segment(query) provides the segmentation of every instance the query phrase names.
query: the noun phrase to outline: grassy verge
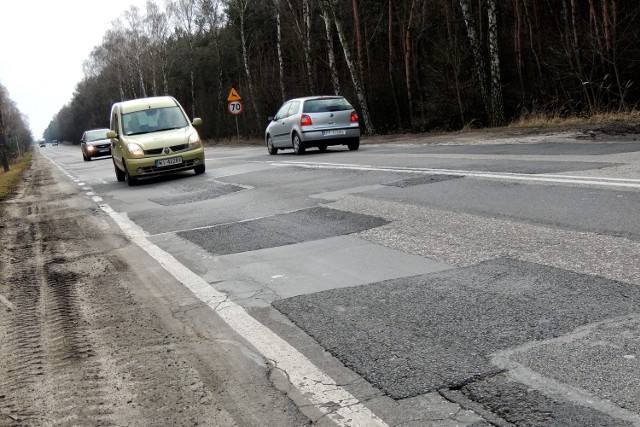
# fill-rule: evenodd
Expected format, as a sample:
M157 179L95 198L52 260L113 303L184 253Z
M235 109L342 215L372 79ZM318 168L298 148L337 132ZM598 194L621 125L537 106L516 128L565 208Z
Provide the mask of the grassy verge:
M29 151L14 163L10 164L10 171L5 174L0 164L0 201L4 200L12 194L19 183L25 171L30 167L32 159L32 153Z
M509 124L508 127L545 127L568 126L576 126L593 125L611 123L636 123L640 122L640 111L631 111L629 112L605 113L596 114L585 117L563 117L559 115L552 115L540 113L534 113L524 114L517 120Z

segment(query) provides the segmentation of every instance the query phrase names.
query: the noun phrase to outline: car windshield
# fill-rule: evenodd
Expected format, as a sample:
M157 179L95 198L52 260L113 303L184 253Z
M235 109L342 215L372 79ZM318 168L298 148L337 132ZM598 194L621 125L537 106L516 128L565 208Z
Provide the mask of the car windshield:
M103 129L99 130L87 131L86 136L86 142L90 142L102 139L107 139L106 135L108 131L108 129Z
M348 110L352 110L353 108L349 102L344 98L326 98L322 99L315 99L306 101L304 105L304 113L324 112L328 112Z
M122 120L123 131L125 135L134 135L175 129L187 127L188 122L182 111L178 106L170 107L150 109L124 114Z

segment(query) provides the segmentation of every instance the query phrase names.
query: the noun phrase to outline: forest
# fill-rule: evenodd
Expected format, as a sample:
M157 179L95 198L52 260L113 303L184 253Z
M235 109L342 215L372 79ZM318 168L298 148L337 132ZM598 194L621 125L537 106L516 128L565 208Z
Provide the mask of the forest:
M148 0L144 11L131 6L109 28L83 65L84 73L71 98L51 120L44 137L77 142L85 129L108 126L110 104L121 100L167 94L176 97L191 117L202 117L201 136L212 141L236 138L236 116L227 113L227 97L232 87L241 95L244 111L237 119L238 128L242 138L260 138L269 117L273 115L284 100L298 96L342 94L357 109L364 134L457 130L467 127L501 126L525 117L540 115L558 117L587 116L605 112L633 111L639 107L640 89L636 80L640 74L640 2L612 0L174 0L161 4Z

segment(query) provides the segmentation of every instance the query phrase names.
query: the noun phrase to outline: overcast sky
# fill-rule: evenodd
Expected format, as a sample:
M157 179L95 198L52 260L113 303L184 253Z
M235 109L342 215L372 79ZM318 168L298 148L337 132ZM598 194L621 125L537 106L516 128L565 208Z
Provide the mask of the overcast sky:
M82 65L94 47L101 44L102 38L112 21L122 16L131 5L137 6L144 13L146 0L0 0L0 83L8 90L10 98L16 103L20 111L27 116L34 138L39 139L55 114L71 100L75 87L83 78ZM107 121L109 112L104 113Z

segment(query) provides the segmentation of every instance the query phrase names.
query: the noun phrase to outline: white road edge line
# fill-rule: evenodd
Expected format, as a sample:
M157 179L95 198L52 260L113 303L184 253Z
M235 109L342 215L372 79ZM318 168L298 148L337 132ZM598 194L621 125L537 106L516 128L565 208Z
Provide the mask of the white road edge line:
M103 204L99 207L112 218L130 240L159 262L162 267L171 274L217 314L236 332L251 344L278 369L284 372L292 385L316 408L341 427L361 426L366 427L389 427L384 422L349 392L336 384L334 380L324 373L296 349L251 316L239 305L229 300L228 296L216 290L207 282L179 262L171 255L152 243L147 238L147 233L125 216L115 212L108 204Z

